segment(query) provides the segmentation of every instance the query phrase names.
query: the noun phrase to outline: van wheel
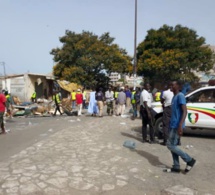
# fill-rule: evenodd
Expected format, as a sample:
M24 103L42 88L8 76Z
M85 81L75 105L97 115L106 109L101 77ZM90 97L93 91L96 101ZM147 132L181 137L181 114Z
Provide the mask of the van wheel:
M157 139L162 139L163 137L163 126L162 117L159 117L155 122L155 127L154 125L155 131L155 135L159 138Z

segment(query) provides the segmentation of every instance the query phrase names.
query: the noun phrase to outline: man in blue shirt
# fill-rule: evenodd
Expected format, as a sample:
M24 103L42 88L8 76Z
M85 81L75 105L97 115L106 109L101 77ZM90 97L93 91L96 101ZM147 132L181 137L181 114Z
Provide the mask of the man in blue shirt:
M173 167L170 169L166 169L163 171L168 172L174 172L178 173L180 172L179 155L187 164L187 165L185 169L185 173L189 172L195 164L196 160L192 158L186 153L177 147L178 141L178 140L183 133L183 130L185 126L185 121L187 113L186 102L183 92L182 94L180 91L181 84L177 81L173 81L171 85L171 90L173 91L174 95L173 99L172 100L172 112L171 116L170 123L169 137L167 141L167 148L171 151L173 160Z

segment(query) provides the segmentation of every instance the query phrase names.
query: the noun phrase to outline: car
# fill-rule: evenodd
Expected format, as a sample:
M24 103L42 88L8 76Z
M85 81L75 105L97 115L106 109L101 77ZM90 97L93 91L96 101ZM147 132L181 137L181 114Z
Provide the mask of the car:
M194 129L198 128L199 129L208 129L215 130L215 86L210 86L206 87L202 87L191 92L184 97L186 97L187 115L185 121L185 126ZM162 106L160 102L154 102L153 101L152 106L154 113L154 117L155 121L154 125L156 134L160 137L162 134L162 126L163 126L162 122L163 110Z

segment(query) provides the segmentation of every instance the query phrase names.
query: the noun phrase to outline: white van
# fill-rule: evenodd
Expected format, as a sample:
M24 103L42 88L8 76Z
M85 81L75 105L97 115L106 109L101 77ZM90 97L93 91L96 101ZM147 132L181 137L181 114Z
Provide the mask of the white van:
M185 122L185 126L193 129L195 128L206 129L210 129L215 130L215 86L209 86L207 87L203 87L196 90L186 95L187 107L188 114L187 115ZM155 130L158 137L161 132L162 134L162 120L163 110L160 102L152 102L152 107L155 112Z

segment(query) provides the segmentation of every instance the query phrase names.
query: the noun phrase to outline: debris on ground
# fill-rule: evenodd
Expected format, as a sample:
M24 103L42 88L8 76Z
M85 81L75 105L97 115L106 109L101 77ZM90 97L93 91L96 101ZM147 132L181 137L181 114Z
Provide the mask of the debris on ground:
M130 140L126 140L123 144L123 146L131 149L135 149L136 147L136 143L135 142Z

